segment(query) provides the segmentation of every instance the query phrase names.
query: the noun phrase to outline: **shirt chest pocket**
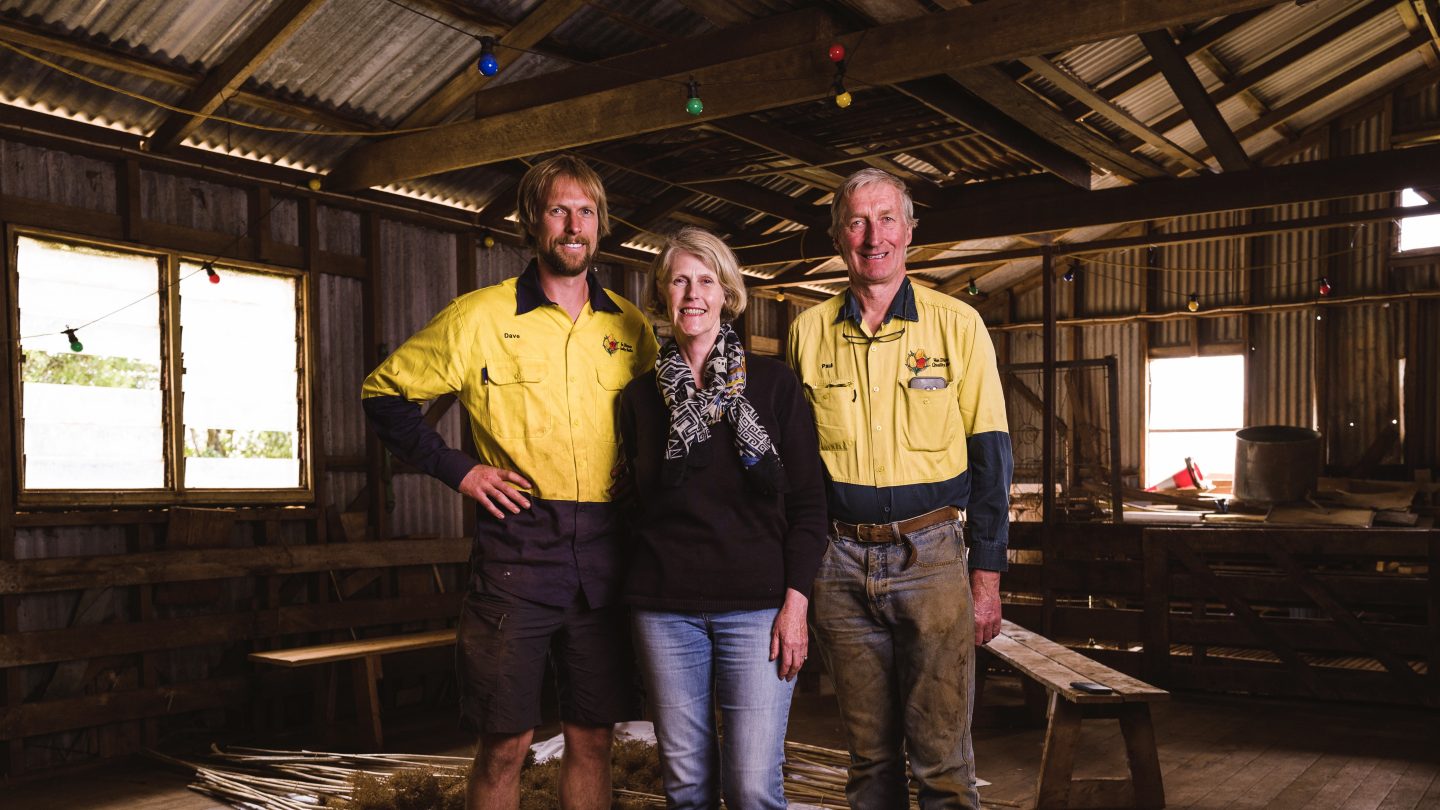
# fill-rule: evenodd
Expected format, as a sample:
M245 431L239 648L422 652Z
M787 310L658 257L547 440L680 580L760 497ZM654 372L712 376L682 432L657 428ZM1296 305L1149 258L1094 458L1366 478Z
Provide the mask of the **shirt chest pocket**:
M855 443L856 412L859 406L856 386L854 379L822 378L811 383L807 382L805 386L815 415L820 450L845 450L853 447Z
M899 380L902 414L901 423L904 445L908 450L923 451L943 451L949 449L958 438L959 410L953 381L945 381L945 388L921 388L911 387L912 378Z
M492 435L501 438L542 438L552 431L553 414L544 391L548 370L540 358L512 357L490 363L486 370L486 418Z
M618 442L617 423L618 399L623 390L633 377L633 373L629 365L611 364L606 363L596 367L598 387L596 391L597 400L594 407L589 409L593 427L592 438L600 441L612 443Z

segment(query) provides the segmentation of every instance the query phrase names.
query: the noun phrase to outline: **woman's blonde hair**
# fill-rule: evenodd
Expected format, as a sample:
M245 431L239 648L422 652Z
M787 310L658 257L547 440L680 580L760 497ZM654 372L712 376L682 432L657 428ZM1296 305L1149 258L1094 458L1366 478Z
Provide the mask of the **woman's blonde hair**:
M660 286L668 282L674 261L681 253L694 256L716 275L724 292L721 321L732 322L744 312L747 302L747 292L736 256L724 241L714 234L697 227L686 227L666 238L660 252L651 263L648 278L649 291L646 306L646 310L662 318L670 318L665 297L660 294Z

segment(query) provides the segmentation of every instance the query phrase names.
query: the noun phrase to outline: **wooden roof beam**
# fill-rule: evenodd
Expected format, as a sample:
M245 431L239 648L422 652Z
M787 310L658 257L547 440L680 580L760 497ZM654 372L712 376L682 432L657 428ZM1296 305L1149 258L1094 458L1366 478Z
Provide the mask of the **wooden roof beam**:
M158 151L167 151L177 146L228 98L324 4L325 0L282 0L265 19L252 29L222 62L208 73L203 80L190 91L178 106L195 114L171 112L150 138L151 149Z
M953 120L963 124L1003 148L1021 156L1066 182L1083 189L1091 188L1092 169L1087 162L1022 126L964 90L948 77L934 77L898 84L898 89Z
M1440 184L1440 143L1413 148L1147 183L1133 186L1085 192L1076 190L1011 201L996 201L928 213L915 237L924 244L952 244L969 240L1115 224L1394 191L1407 186ZM741 262L748 266L779 264L836 255L827 235L808 231L805 236L776 246L740 251Z
M1140 33L1139 37L1154 61L1159 67L1205 142L1216 156L1222 168L1228 171L1241 171L1251 168L1251 163L1243 147L1208 94L1186 58L1180 54L1168 32L1161 30Z
M381 141L354 150L334 170L328 185L341 189L364 188L542 152L573 147L824 98L830 90L831 72L822 39L700 68L681 76L643 80L561 103L553 103ZM965 7L836 37L852 50L864 40L865 58L864 80L888 84L1049 51L1093 41L1269 5L1271 0L1024 0L992 0L979 6ZM689 116L680 104L656 104L656 100L677 95L677 83L692 75L705 90L706 110L699 116ZM763 84L733 82L734 75L774 77Z
M431 126L442 121L458 106L484 87L493 77L483 76L473 64L468 64L440 89L420 103L401 123L399 128ZM582 0L543 0L518 24L498 38L497 44L504 47L525 50L531 49L586 3Z

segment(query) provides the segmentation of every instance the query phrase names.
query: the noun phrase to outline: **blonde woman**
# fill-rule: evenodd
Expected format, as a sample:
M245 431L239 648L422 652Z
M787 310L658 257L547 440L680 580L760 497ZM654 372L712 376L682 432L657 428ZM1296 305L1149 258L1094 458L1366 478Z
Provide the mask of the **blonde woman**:
M747 356L731 323L745 310L746 292L734 254L716 235L688 227L669 239L650 269L651 312L669 322L671 337L663 341L654 371L636 378L621 394L620 429L637 503L634 507L632 560L625 591L664 764L664 782L670 808L716 808L722 798L735 810L785 807L780 766L793 682L808 654L806 616L811 585L827 544L825 500L813 415L795 375L779 360ZM724 734L714 727L717 708Z

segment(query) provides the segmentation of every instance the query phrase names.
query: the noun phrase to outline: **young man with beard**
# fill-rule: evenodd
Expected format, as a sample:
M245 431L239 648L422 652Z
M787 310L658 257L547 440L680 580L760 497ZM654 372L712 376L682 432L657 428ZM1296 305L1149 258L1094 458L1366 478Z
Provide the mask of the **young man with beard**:
M999 573L1006 568L1011 448L993 345L976 310L953 298L910 283L904 262L916 222L909 193L901 180L875 168L851 174L833 197L831 235L848 271L849 289L797 316L790 329L789 358L813 405L827 481L832 540L814 584L811 603L816 640L834 680L851 754L847 790L850 807L874 810L909 808L907 754L922 810L978 807L970 729L976 645L987 643L1001 629ZM967 555L961 531L968 513L973 546Z
M383 362L365 381L361 397L370 423L393 454L471 498L479 505L469 584L456 634L462 722L480 736L466 795L469 810L518 807L519 773L535 728L541 721L540 690L548 656L557 670L565 748L560 781L560 805L568 810L609 808L612 724L638 717L626 616L616 597L622 583L619 526L608 492L619 456L615 421L618 395L631 379L653 367L658 345L645 317L627 300L602 288L590 265L600 240L609 230L605 193L599 177L579 159L559 155L536 165L521 179L517 218L536 257L518 278L459 297ZM422 418L420 403L454 393L468 412L478 459L451 447Z

